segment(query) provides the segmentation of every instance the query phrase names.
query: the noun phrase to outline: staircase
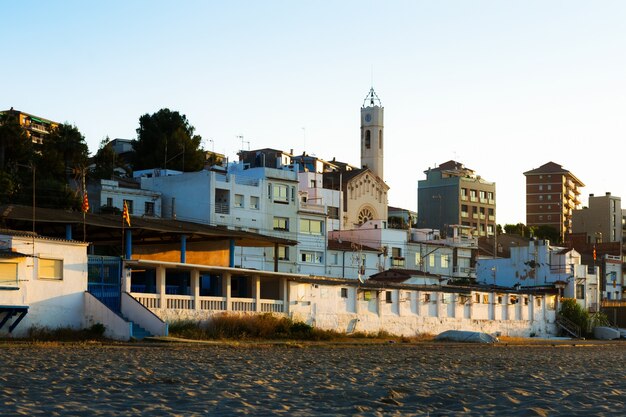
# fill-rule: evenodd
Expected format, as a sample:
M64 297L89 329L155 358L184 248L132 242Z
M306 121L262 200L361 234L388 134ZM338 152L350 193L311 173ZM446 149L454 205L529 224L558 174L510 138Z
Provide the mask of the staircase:
M580 327L570 320L563 316L558 316L556 320L556 325L560 328L566 333L575 338L581 338L581 331Z
M132 329L131 334L131 338L137 340L141 340L145 338L146 337L152 337L153 335L148 331L142 327L138 324L126 318L123 318L127 321L131 323Z

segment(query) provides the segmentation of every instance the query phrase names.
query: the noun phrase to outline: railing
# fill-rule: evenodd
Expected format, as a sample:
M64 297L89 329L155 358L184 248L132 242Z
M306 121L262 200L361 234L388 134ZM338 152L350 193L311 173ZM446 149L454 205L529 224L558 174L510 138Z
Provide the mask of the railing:
M257 186L259 185L259 181L258 179L250 178L235 176L235 183L237 184L251 186Z
M252 312L256 311L256 309L255 302L249 299L237 298L232 298L231 301L232 311L237 311Z
M313 212L315 213L326 214L326 209L325 205L310 203L301 202L300 205L300 209L303 211Z
M226 311L226 301L225 297L200 297L200 310L209 310Z
M131 296L147 308L152 309L156 309L160 308L160 297L158 294L136 293L131 293Z
M284 305L283 301L279 300L261 300L261 312L283 313L284 311Z
M194 300L193 296L182 296L178 295L174 296L170 294L166 299L166 304L168 309L190 310L194 310Z
M601 307L626 307L626 300L602 300L601 303Z
M229 214L229 204L227 203L215 203L215 213L220 214Z
M556 320L556 324L567 333L576 338L580 338L581 335L581 331L580 327L570 320L563 316L559 315Z

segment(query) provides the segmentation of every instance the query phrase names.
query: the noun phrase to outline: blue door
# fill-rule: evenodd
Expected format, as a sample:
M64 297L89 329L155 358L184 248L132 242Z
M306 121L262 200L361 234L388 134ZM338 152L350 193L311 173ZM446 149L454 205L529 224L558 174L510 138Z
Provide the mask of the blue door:
M122 265L121 258L117 257L98 256L88 255L88 291L115 313L120 313L121 285L121 273Z

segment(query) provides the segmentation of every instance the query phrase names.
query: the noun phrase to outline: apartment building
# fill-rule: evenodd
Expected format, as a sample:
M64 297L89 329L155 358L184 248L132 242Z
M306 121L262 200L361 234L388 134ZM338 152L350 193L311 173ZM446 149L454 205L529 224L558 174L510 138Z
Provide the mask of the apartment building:
M418 228L430 228L445 231L449 225L459 225L473 227L477 236L489 236L494 235L496 228L496 186L494 182L487 181L478 175L474 171L455 161L450 161L424 171L427 179L418 181Z
M549 226L558 231L561 243L567 234L572 233L572 221L573 211L580 208L580 189L585 186L574 174L553 162L548 162L538 168L525 172L526 182L526 226Z
M52 130L58 127L59 123L37 116L11 108L10 110L0 111L0 114L10 114L14 116L25 131L27 136L35 143L41 144L46 136L49 135Z
M588 207L583 207L582 209L574 210L572 214L572 230L574 234L585 233L587 243L622 242L622 217L621 198L617 196L613 196L609 191L603 196L596 196L593 194L589 194L588 203Z

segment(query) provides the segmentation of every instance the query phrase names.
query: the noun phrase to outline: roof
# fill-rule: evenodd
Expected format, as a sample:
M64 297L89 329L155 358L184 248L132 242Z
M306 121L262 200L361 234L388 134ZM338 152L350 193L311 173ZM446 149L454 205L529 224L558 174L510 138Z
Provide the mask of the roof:
M524 176L535 175L540 175L545 173L556 174L560 174L571 177L579 186L584 186L584 184L568 170L563 168L562 166L556 163L552 162L548 162L538 168L524 172Z
M347 186L348 182L355 178L368 172L383 185L389 190L389 187L381 178L376 175L368 168L359 168L345 171L327 172L323 173L323 182L324 188L334 189L338 190L341 180L341 188L345 193Z
M440 275L430 273L418 270L396 268L392 268L387 270L374 274L369 277L369 280L380 282L382 281L387 282L393 282L400 283L414 277L422 277L439 279Z
M45 208L35 208L36 229L40 234L53 237L65 236L65 226L69 224L81 229L85 225L87 240L96 243L117 243L120 239L120 233L123 228L134 230L133 240L147 243L151 241L163 242L174 237L187 236L187 241L226 240L234 239L238 246L270 247L276 244L291 246L297 245L297 241L250 232L229 229L225 227L168 219L131 217L131 227L124 227L121 215L108 214L110 215L87 213ZM32 228L32 207L17 205L1 205L0 210L0 222L5 225L10 224L14 228L21 227L25 230Z

